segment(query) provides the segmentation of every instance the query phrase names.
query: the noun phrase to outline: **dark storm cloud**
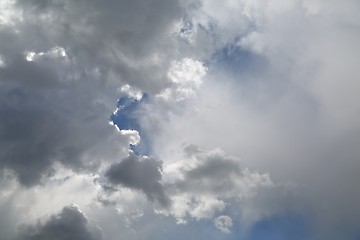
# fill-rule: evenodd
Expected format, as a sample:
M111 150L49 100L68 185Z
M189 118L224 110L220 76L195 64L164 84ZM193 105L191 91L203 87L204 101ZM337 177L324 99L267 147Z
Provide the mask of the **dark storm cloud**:
M110 182L110 183L136 189L143 191L150 200L154 200L166 208L169 204L169 200L165 194L163 187L161 183L162 176L161 172L162 166L162 162L153 158L146 158L139 156L137 156L130 152L130 155L119 163L111 165L111 166L107 172L106 175Z
M15 240L102 240L102 235L101 230L95 226L91 225L85 215L75 206L65 206L59 214L51 216L51 217L47 222L43 223L40 222L34 225L23 226L20 230L19 235Z

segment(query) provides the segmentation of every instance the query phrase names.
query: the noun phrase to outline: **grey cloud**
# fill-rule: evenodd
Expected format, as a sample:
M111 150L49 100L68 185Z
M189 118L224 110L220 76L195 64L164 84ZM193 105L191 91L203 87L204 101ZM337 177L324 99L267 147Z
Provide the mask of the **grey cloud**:
M164 213L172 215L180 222L185 222L191 219L210 219L217 213L225 211L227 209L231 209L232 214L238 215L242 218L243 224L255 222L264 216L273 214L281 208L276 203L272 205L272 209L265 207L269 203L266 199L264 204L259 201L253 201L258 198L269 199L283 190L279 188L273 183L268 174L260 173L256 171L252 171L245 167L238 158L226 156L224 152L218 149L210 150L204 150L194 145L185 147L185 157L181 160L165 165L164 170L164 183L165 191L172 201L172 206ZM255 217L244 212L255 213Z
M35 87L45 88L49 86L58 84L58 76L56 73L56 69L54 65L48 64L38 64L40 63L26 61L22 55L20 55L5 67L0 69L0 77L3 81L8 82L20 82L27 85Z
M0 112L1 116L0 121L0 168L13 170L23 185L31 186L40 182L45 177L51 175L53 162L58 162L75 171L92 171L100 165L102 160L110 162L123 156L128 146L128 137L119 135L113 127L108 124L109 117L115 108L117 99L121 95L117 89L125 83L129 83L143 91L159 92L168 84L166 75L169 59L175 57L172 50L175 43L167 40L174 21L180 18L182 11L178 1L101 1L24 1L18 0L11 10L17 13L11 24L1 24L0 29L0 38L4 40L0 45L0 55L5 64L0 67ZM65 57L51 57L45 53L56 47L61 47L67 52ZM25 61L25 52L44 53L32 61Z
M189 57L209 63L209 73L196 99L188 105L165 105L155 105L141 112L144 125L156 155L170 163L177 158L173 154L182 142L192 142L208 148L221 147L229 154L243 157L245 165L271 174L271 180L284 181L292 180L299 183L301 196L294 201L310 203L327 235L358 230L360 190L353 184L359 181L359 128L358 79L359 33L353 30L359 27L358 1L350 0L345 3L298 0L265 4L260 1L228 1L221 5L215 0L184 1L146 0L133 1L59 0L17 0L15 10L19 18L0 26L0 116L0 169L11 169L23 185L32 186L53 173L52 166L56 161L75 171L94 171L103 160L109 163L124 156L129 142L126 137L117 135L107 122L120 94L115 90L126 83L150 94L157 94L171 85L166 76L172 61ZM261 216L262 206L272 206L266 199L276 193L268 175L249 170L237 159L192 147L183 161L179 161L174 175L158 174L158 161L137 158L113 165L112 176L114 185L123 185L143 191L148 198L157 201L165 201L166 196L177 198L173 214L181 218L184 212L196 218L208 217L227 206L231 199L258 194L256 199L250 197L234 212L246 210L248 215ZM24 60L24 51L45 52L57 46L62 47L67 51L67 61L42 57L31 62ZM224 56L222 64L231 66L227 68L217 67L217 49L222 55L224 49L234 53ZM178 21L184 21L178 30L183 33L180 40L173 36L173 26ZM146 180L140 176L126 177L126 168L133 169L134 173L148 175ZM245 52L244 62L229 60L232 54L242 57ZM250 54L258 57L261 61L251 61ZM186 109L180 114L171 115L178 109ZM339 232L345 221L349 228ZM188 204L188 198L196 200ZM276 198L273 202L283 203Z
M190 145L185 148L185 152L189 160L183 162L178 166L179 174L184 175L177 182L176 180L174 188L179 191L221 195L225 198L240 197L244 194L244 196L251 193L251 190L249 186L253 185L255 192L257 187L265 186L272 186L272 182L267 174L260 174L256 172L252 172L242 164L242 163L238 158L226 156L222 150L214 150L208 151L199 149L196 145ZM240 186L238 182L247 181L252 182L251 185Z
M20 228L20 231L16 240L102 240L102 235L101 230L95 226L90 224L84 213L83 213L75 206L65 206L59 214L51 216L49 220L44 223L39 222L33 225L25 225Z
M130 155L119 163L111 165L106 174L106 176L111 184L120 185L131 188L137 189L143 191L149 199L157 202L164 207L168 207L170 203L168 197L166 196L161 182L162 178L161 170L162 168L162 162L153 158L148 158L137 156L130 152Z
M209 179L216 178L220 178L224 176L233 174L237 175L241 175L243 168L237 159L227 158L223 159L222 156L216 155L212 155L207 158L205 162L198 164L197 168L189 170L186 174L186 179L190 179L209 178Z
M29 22L25 27L30 26L32 31L44 33L45 44L54 43L65 48L79 60L88 67L98 67L107 75L135 86L146 91L159 92L166 84L166 67L171 57L175 57L172 50L175 46L173 41L169 41L169 36L174 22L180 18L183 11L178 1L174 0L170 1L158 0L150 2L146 1L117 1L110 0L101 2L95 1L63 1L59 4L55 4L56 1L46 1L48 4L24 1L18 1L19 8L23 10ZM43 46L32 45L32 48L38 49ZM36 38L30 31L30 36ZM80 22L78 16L82 17Z
M120 152L117 148L112 148L119 144L126 146L126 140L116 133L115 129L108 124L106 117L109 111L106 106L94 102L95 97L92 92L86 96L81 92L87 88L71 86L72 90L64 86L62 90L55 88L36 89L26 88L21 85L2 83L0 111L1 116L0 123L0 140L1 144L0 163L0 168L8 168L14 171L21 183L28 186L38 183L42 177L51 173L52 164L57 161L74 170L79 171L96 168L100 163L100 159L106 159L117 156Z

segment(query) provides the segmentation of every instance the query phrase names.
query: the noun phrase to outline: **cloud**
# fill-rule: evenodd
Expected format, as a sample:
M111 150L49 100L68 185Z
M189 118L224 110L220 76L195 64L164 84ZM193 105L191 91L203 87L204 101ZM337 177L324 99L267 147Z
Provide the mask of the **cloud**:
M165 194L163 187L161 183L162 176L161 172L162 168L162 162L152 158L137 156L130 152L128 157L124 159L120 162L115 164L112 164L106 173L106 176L111 184L116 185L120 185L131 188L140 190L144 192L149 199L156 202L162 206L167 207L169 204L169 200Z
M206 69L201 62L192 59L186 58L179 61L174 61L170 66L168 73L168 77L172 84L172 87L167 88L157 95L157 96L162 98L166 101L175 101L175 102L187 99L195 96L197 89L201 86L202 82L202 78L206 75Z
M223 216L220 216L215 219L214 218L214 223L215 227L219 229L220 230L225 233L229 233L231 228L233 224L232 219L231 217L222 215Z
M7 176L0 186L1 238L9 239L14 227L28 217L34 220L76 200L88 215L98 219L108 239L133 238L139 232L143 236L183 236L178 232L212 227L210 239L246 238L238 232L265 221L265 226L273 226L274 215L300 215L313 226L316 239L356 239L359 234L359 188L353 184L359 181L359 83L358 79L359 3L355 0L345 1L293 0L287 1L227 0L220 3L214 0L135 1L5 0L0 3L0 155L0 176ZM45 222L28 227L40 232L48 226ZM230 234L222 234L215 226L225 231L230 228L227 216L233 220ZM89 195L91 199L81 200L79 195ZM141 218L145 228L135 224ZM176 220L189 225L175 225Z
M244 167L239 159L225 156L224 152L216 149L211 151L206 151L198 149L195 145L191 145L185 148L185 151L188 155L189 161L179 161L173 164L176 166L169 165L168 168L178 174L176 184L178 189L185 189L183 191L204 194L208 193L213 194L215 193L224 198L229 197L236 196L240 199L244 197L253 196L253 190L256 190L257 186L272 186L273 183L268 175L264 174L253 173L245 167ZM253 184L243 184L243 181L248 181ZM238 188L238 186L243 186L244 188Z
M103 71L107 71L106 75L130 84L135 87L151 92L156 92L166 85L166 67L172 54L170 50L174 46L172 42L167 41L169 33L174 21L178 20L181 16L182 10L178 1L169 1L158 0L152 3L145 1L124 1L120 2L111 0L101 4L96 1L64 1L60 3L56 1L49 1L45 4L40 4L35 1L17 1L17 5L22 12L24 18L28 19L28 25L47 35L47 39L63 47L87 66L99 67ZM83 15L83 21L76 21L78 15ZM136 16L129 12L137 12ZM119 84L116 88L122 87Z
M65 240L102 240L101 230L95 226L90 225L88 220L84 213L79 210L77 206L71 205L63 208L59 214L50 216L50 219L43 223L39 222L34 225L22 226L19 235L16 239L22 239L27 240L34 239L43 240L41 239L52 240L62 239Z
M124 132L119 135L113 127L107 123L116 106L116 99L127 94L138 95L138 90L152 92L160 92L168 84L166 63L173 53L161 50L167 45L159 43L166 41L167 31L179 16L181 11L177 2L157 1L151 4L129 1L109 1L105 4L100 4L95 1L83 3L68 1L7 1L5 10L9 16L1 22L0 35L5 40L0 46L1 61L0 74L1 98L0 114L1 141L0 168L12 170L22 184L28 186L34 186L53 174L54 163L60 163L76 172L90 172L117 159L126 156L129 143L134 144L139 143L139 137L136 133ZM83 15L83 21L76 21L79 15ZM137 16L127 13L137 11ZM123 18L127 19L128 23L122 22ZM13 11L18 16L14 18ZM142 27L145 22L147 27ZM131 87L125 83L131 83Z
M197 146L190 145L185 148L186 157L173 163L166 164L164 167L164 186L168 195L172 201L172 207L164 214L170 214L176 217L179 222L185 222L192 219L200 220L203 219L212 219L215 214L223 211L227 208L233 205L240 205L240 211L249 207L246 202L259 197L260 192L275 188L274 184L270 179L269 175L251 171L243 165L239 159L226 156L221 150L217 149L208 151L199 149ZM244 213L242 221L254 221L254 219L247 218ZM254 206L253 209L260 209L260 206ZM261 217L261 210L258 217Z
M96 168L103 160L122 155L121 149L112 148L117 145L127 145L127 137L117 134L114 128L107 123L108 110L106 104L96 102L100 98L93 96L94 92L83 93L83 83L77 84L62 84L61 88L53 87L37 89L21 84L2 82L1 99L2 103L0 110L2 117L0 121L1 134L0 140L2 144L0 158L0 167L13 170L22 184L29 186L39 183L43 177L51 175L54 162L59 162L75 171L85 171Z

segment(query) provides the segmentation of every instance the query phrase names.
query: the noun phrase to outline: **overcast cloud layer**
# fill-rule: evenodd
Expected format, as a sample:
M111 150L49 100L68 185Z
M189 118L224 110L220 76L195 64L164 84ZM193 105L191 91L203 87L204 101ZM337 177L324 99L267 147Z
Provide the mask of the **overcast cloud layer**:
M257 0L105 0L1 0L0 8L0 240L55 239L76 240L155 239L275 239L354 240L360 238L360 186L360 78L360 5L359 1Z

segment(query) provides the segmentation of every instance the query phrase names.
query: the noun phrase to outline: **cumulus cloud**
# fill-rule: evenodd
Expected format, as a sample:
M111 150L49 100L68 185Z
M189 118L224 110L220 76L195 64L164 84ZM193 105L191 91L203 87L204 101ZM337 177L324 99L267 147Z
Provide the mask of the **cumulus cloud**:
M241 161L236 158L226 156L222 151L217 149L209 151L199 149L197 146L191 145L185 148L186 157L173 163L165 165L164 170L164 186L173 203L172 208L168 210L168 213L174 215L179 222L185 222L189 219L211 219L218 212L222 212L227 207L232 204L241 204L246 208L245 200L256 198L261 191L274 187L273 183L268 175L252 171L242 165Z
M162 176L161 172L162 168L162 162L152 158L137 156L130 152L129 156L121 161L120 163L112 164L106 173L106 176L111 184L116 185L122 185L126 187L137 189L143 191L149 199L157 202L162 206L166 207L169 205L169 201L167 197L164 192L163 187L161 183Z
M95 226L92 226L83 212L80 211L77 206L71 205L63 208L61 212L56 215L52 215L49 220L43 223L39 222L34 225L23 226L20 232L18 237L15 239L24 240L36 239L41 240L55 240L59 239L68 240L102 240L101 230Z

